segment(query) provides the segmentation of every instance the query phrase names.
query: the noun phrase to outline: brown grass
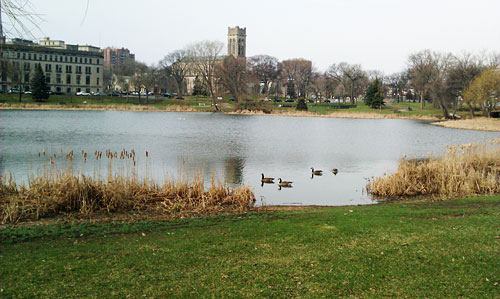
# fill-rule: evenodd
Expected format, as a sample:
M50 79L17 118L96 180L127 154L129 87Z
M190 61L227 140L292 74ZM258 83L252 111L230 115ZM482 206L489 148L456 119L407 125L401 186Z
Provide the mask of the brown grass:
M203 177L199 175L190 180L186 178L177 180L169 179L162 184L158 184L146 178L141 180L135 175L109 175L106 180L83 175L73 175L71 171L58 172L51 170L46 170L41 173L29 177L28 187L17 185L11 177L0 181L0 222L5 223L14 223L34 220L66 214L81 216L90 216L95 213L136 212L152 212L156 215L160 214L181 215L197 215L214 214L224 212L242 212L251 209L255 201L254 195L250 188L245 186L233 190L221 182L217 182L213 174L210 186L206 188Z
M441 126L449 128L463 129L472 130L493 131L500 132L500 119L488 118L472 118L474 119L454 120L444 121L440 122L432 123L434 125Z
M385 198L420 196L435 196L447 198L466 196L500 194L500 139L486 143L455 146L449 147L448 151L441 157L421 160L403 158L394 174L373 179L367 184L367 188L370 193L378 197Z
M313 112L301 111L279 110L274 110L269 113L262 111L258 111L242 110L240 111L230 112L230 114L258 115L272 115L276 116L299 117L310 117L333 118L360 119L407 119L430 120L435 120L438 118L433 116L419 115L412 115L390 114L383 114L375 112L372 113L368 112L358 112L336 111L331 113L325 114L321 114Z

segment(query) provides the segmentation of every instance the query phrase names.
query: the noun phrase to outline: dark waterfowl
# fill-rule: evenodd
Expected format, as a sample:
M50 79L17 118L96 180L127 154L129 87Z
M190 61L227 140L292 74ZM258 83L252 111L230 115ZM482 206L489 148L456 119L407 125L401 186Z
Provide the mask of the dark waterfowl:
M282 181L282 180L280 177L279 180L278 186L281 187L292 187L292 183L294 182L288 181Z
M333 168L332 171L333 174L336 175L338 174L338 169L337 168Z
M263 173L262 174L261 182L264 183L274 183L274 178L267 177L267 178L265 177Z
M322 175L323 171L321 170L316 170L312 167L311 166L312 174L314 175L318 175L318 176Z

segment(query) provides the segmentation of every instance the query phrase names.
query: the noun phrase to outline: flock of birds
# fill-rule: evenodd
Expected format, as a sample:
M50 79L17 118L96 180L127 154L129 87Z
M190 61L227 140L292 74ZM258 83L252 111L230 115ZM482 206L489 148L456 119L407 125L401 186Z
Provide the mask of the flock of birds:
M292 181L285 181L281 179L283 178L278 178L278 185L280 188L291 188L293 183ZM265 177L264 173L262 173L261 176L261 180L262 186L265 184L274 184L275 182L274 183L275 178L269 177ZM323 171L321 170L314 169L314 167L311 167L311 174L313 178L316 174L316 176L320 176L323 175ZM338 169L337 168L333 168L331 172L335 175L339 174L338 173Z

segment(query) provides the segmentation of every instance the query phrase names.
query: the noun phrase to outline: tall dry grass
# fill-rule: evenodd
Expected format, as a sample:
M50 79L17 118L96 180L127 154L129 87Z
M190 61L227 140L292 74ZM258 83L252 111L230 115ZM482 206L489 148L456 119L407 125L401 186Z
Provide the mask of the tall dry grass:
M185 177L177 180L167 179L163 184L159 184L147 178L141 179L135 174L129 175L108 175L107 179L103 179L98 175L93 177L80 174L74 175L71 169L62 172L52 171L40 172L29 177L27 186L17 185L11 177L2 179L0 183L0 219L2 223L15 223L30 220L34 220L61 215L89 216L97 212L111 213L116 212L129 212L136 211L166 214L192 214L199 215L223 212L242 212L250 209L256 200L250 188L245 186L235 189L231 189L221 182L217 182L213 173L210 186L205 186L204 179L201 175L196 175L192 180Z
M470 130L493 131L500 132L500 119L488 118L474 118L470 119L456 120L451 120L433 123L431 124L444 127L449 128L465 129Z
M488 142L449 147L448 151L441 157L421 160L402 158L396 172L388 176L376 178L368 182L367 189L370 193L378 197L385 198L419 196L435 196L448 198L461 196L490 195L500 193L500 139Z

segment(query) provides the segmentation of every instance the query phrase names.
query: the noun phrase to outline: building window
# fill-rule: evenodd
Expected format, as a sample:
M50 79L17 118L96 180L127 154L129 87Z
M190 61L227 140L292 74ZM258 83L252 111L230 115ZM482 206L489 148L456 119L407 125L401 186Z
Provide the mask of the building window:
M91 76L90 78L90 76L86 76L86 85L90 85Z
M66 73L72 73L72 66L70 65L66 65Z
M56 84L61 84L62 82L61 74L56 74Z
M100 59L97 59L97 64L100 64Z
M66 79L66 84L71 84L71 75L69 74L67 74Z
M45 67L45 72L51 72L52 71L51 66L51 64L46 64Z
M56 72L61 73L62 71L62 65L56 65Z
M97 84L99 87L100 83L100 78L98 77L96 82L97 82L96 86Z
M29 83L30 79L29 73L25 73L24 80L25 83Z
M91 74L91 67L85 67L85 70L86 74Z
M81 68L83 67L79 66L76 66L76 72L77 74L81 74L82 72Z
M30 69L30 63L26 62L28 63L24 63L24 69L25 71L29 71Z
M53 57L51 54L49 57L49 61L52 61Z
M71 93L71 88L67 88L66 91L67 93Z
M78 75L76 77L76 84L79 85L81 84L81 77L82 76Z
M89 63L88 62L88 59L86 57L85 59L85 64Z
M50 74L46 74L46 83L50 84L51 83L51 79Z
M100 68L98 66L96 69L97 73L100 73Z

